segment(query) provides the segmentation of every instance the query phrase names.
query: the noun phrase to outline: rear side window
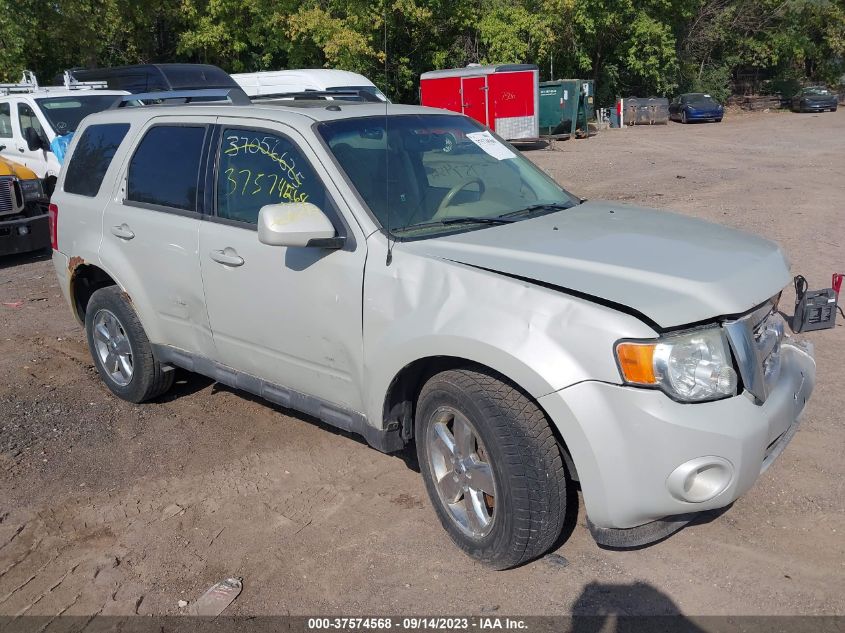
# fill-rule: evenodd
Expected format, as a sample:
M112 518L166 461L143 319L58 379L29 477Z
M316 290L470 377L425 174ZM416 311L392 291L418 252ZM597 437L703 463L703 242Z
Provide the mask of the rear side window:
M5 103L0 103L0 138L12 138L11 115L11 110L9 102Z
M114 156L116 151L129 129L129 124L111 124L92 125L86 128L77 142L75 150L66 168L64 191L75 194L92 197L97 196L106 172Z
M152 128L146 133L132 158L129 166L127 200L152 205L196 212L200 162L206 130L206 126L185 126L161 125Z

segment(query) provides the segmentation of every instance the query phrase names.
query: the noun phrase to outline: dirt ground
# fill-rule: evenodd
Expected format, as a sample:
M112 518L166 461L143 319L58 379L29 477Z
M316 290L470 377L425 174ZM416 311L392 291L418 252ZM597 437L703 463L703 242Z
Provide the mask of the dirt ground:
M245 588L227 614L566 614L571 613L664 614L845 614L845 433L843 429L845 328L806 335L816 346L819 380L798 434L784 454L748 493L728 511L647 548L624 552L599 549L586 530L583 507L571 510L570 537L556 552L567 561L543 559L508 572L491 572L458 553L438 523L411 455L384 455L319 423L183 372L175 389L159 402L137 406L114 399L96 377L82 333L62 299L49 260L44 256L0 259L0 304L23 301L22 308L0 305L0 614L176 614L179 600L192 601L217 580L241 575ZM845 110L830 114L729 114L721 124L670 125L601 132L598 136L526 153L567 188L587 198L616 200L675 210L776 239L812 287L827 287L833 270L845 271ZM792 292L781 303L791 314Z

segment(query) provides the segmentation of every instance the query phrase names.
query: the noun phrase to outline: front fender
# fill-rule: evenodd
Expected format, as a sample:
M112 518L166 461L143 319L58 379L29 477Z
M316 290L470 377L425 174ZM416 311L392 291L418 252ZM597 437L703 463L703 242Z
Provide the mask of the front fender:
M613 355L613 346L618 339L656 336L652 329L632 316L559 291L446 260L401 250L401 244L394 249L392 264L385 266L381 239L371 239L364 285L364 354L367 383L366 414L371 423L381 423L384 398L392 381L403 368L417 360L439 356L454 357L481 364L501 373L536 398L588 379L619 383L620 378Z

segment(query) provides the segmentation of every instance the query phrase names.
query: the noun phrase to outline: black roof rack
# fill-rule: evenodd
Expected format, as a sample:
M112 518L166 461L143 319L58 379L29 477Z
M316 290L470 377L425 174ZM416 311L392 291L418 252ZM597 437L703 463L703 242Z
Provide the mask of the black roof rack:
M158 102L181 99L183 104L201 102L199 103L227 102L233 105L250 105L252 102L240 88L223 88L221 89L207 89L164 91L125 95L116 100L111 109L122 108L135 101L154 101Z

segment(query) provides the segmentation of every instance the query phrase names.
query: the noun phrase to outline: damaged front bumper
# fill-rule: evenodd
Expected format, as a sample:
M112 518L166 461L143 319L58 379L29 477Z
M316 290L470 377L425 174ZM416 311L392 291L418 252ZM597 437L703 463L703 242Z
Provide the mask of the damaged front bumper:
M781 347L781 371L765 402L759 405L747 394L713 402L690 404L677 403L660 392L590 381L547 395L539 400L566 439L581 486L592 536L601 544L618 547L633 547L659 540L684 526L701 512L726 507L747 491L784 449L794 435L815 381L815 364L810 347L784 342ZM576 423L581 433L572 433L572 425Z

